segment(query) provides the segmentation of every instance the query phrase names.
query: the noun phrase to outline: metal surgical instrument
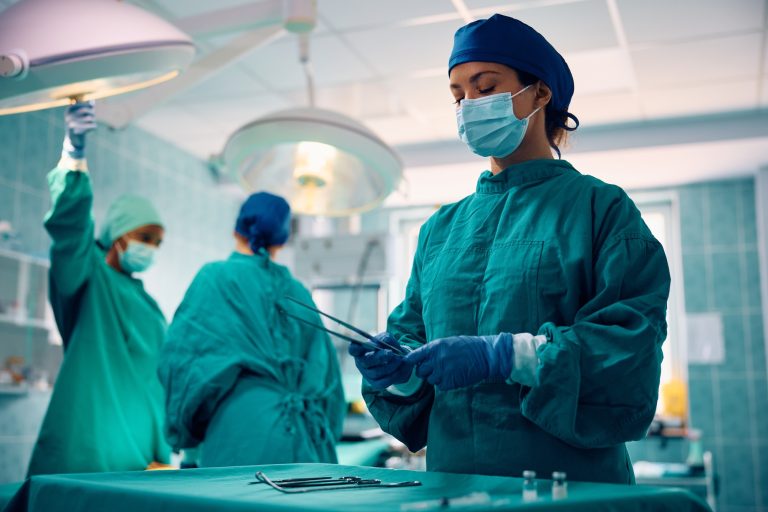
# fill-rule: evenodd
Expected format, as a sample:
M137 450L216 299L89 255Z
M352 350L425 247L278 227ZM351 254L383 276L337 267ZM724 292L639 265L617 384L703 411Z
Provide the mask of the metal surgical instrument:
M327 328L323 325L312 322L298 316L290 313L284 308L278 305L278 307L282 314L350 342L359 344L372 350L378 350L382 348L388 348L397 354L406 356L408 352L403 346L387 343L382 340L375 341L374 337L365 331L307 304L289 296L285 296L285 299L321 315L348 329L354 333L366 339L364 340L354 338Z
M255 475L260 482L268 485L274 489L287 494L301 493L330 490L336 490L370 488L374 487L379 488L394 488L401 487L420 486L422 482L416 481L409 481L393 483L383 483L377 479L366 479L352 476L338 478L322 477L278 480L274 481L270 479L262 472L258 471Z

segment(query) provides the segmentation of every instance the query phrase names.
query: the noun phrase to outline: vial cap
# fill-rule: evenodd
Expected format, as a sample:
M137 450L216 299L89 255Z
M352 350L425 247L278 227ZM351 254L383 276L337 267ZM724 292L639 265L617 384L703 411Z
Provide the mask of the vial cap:
M557 471L552 473L552 479L558 481L565 481L567 476L565 472L557 472Z
M532 470L527 470L523 471L523 478L528 479L535 479L536 477L536 472Z

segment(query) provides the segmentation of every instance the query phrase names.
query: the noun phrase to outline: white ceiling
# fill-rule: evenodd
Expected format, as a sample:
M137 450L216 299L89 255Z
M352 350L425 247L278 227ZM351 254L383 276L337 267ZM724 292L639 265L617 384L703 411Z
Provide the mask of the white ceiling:
M320 21L311 38L311 57L315 72L318 105L357 118L394 146L456 139L455 116L447 81L447 63L454 31L471 19L480 19L499 12L516 17L538 29L566 57L575 77L576 91L570 110L580 118L583 127L625 123L768 108L768 0L522 0L507 2L492 0L317 0ZM136 121L142 127L204 159L220 151L229 135L243 124L276 109L306 105L306 81L299 62L296 36L287 34L277 40L254 49L238 61L219 70L208 79L176 95ZM132 0L178 23L191 16L254 3L246 0ZM203 55L227 43L234 35L195 39ZM724 171L743 172L744 162L728 166L728 160L708 154L708 161L725 161ZM768 164L767 155L752 165ZM0 0L0 8L15 1ZM723 146L724 156L732 151Z

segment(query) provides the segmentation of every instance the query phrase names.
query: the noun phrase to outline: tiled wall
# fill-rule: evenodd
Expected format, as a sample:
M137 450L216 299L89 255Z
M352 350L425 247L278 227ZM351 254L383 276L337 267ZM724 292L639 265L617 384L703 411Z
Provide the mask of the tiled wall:
M766 372L766 345L763 334L756 222L754 179L741 179L692 185L679 188L684 289L687 313L718 313L722 316L724 330L725 360L718 364L689 364L689 381L691 424L703 432L703 448L712 452L719 480L718 510L728 512L755 512L768 510L768 447L768 384ZM687 453L687 443L675 440L664 444L657 438L631 444L630 452L634 460L651 460L663 462L683 462Z
M760 291L760 270L758 256L754 179L745 179L689 186L680 189L683 263L687 313L716 312L722 314L725 340L725 362L717 365L689 365L691 419L694 426L703 430L704 447L713 452L721 483L719 502L722 512L768 511L768 382Z
M195 273L204 262L225 257L232 247L231 235L240 198L227 195L216 187L204 163L175 147L137 128L115 132L101 126L96 132L88 135L87 153L94 190L94 214L98 226L109 204L122 193L141 194L153 200L160 210L166 225L166 237L156 265L143 276L147 289L158 301L169 319ZM0 221L9 221L19 235L13 242L15 251L47 256L49 238L42 226L42 219L50 204L45 175L59 159L63 134L63 111L58 109L15 116L0 116ZM29 452L46 399L45 394L0 397L0 483L21 478ZM3 351L3 332L0 328L0 365L7 356Z

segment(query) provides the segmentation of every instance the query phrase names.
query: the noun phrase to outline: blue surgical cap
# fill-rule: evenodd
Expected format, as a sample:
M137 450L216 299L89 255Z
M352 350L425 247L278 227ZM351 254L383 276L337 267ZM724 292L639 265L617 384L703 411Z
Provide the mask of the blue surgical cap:
M495 13L492 17L470 23L457 30L454 37L454 45L449 61L449 72L457 65L467 62L492 62L506 65L517 70L529 73L543 81L552 91L551 105L559 111L567 111L574 91L574 81L568 65L563 58L545 38L530 26L516 19Z
M124 195L111 204L107 212L99 237L99 242L102 247L108 248L119 238L129 232L146 225L158 225L162 227L163 223L158 212L151 202L143 197L131 195Z
M290 229L290 207L287 201L279 196L264 192L258 192L249 196L242 206L235 227L235 231L247 239L252 250L256 252L263 248L282 245L288 240Z

